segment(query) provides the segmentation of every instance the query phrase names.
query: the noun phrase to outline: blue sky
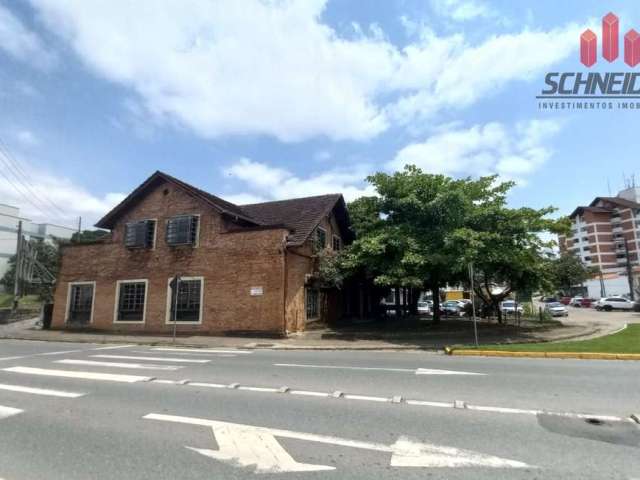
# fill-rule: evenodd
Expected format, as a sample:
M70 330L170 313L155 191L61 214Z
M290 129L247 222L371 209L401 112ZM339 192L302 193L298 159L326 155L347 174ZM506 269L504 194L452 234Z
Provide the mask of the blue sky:
M371 192L363 178L374 171L391 171L413 162L427 171L462 176L496 173L519 183L510 196L512 206L557 206L564 215L593 197L623 188L623 175L640 174L637 152L637 111L539 112L536 99L547 71L584 71L578 59L579 34L589 25L598 33L600 18L611 10L619 16L622 34L632 27L640 28L640 13L632 1L570 1L394 0L375 2L336 0L210 2L197 0L86 1L82 0L0 1L0 143L27 175L34 197L3 162L0 167L21 192L0 175L0 203L18 204L29 217L74 225L78 215L92 223L155 170L162 170L237 203L340 191L349 199ZM621 60L612 65L600 60L592 71L628 70Z

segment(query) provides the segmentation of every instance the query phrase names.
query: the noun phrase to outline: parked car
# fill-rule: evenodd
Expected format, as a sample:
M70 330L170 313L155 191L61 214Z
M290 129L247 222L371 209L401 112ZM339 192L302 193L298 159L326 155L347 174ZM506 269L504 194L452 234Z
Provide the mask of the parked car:
M591 307L595 300L590 298L585 298L581 296L577 296L572 298L569 304L573 307L580 308L587 308Z
M432 312L432 308L427 301L422 301L424 302L418 302L417 307L418 314L429 314Z
M543 303L547 303L558 302L558 299L555 297L548 297L544 296L539 300Z
M621 310L633 310L634 306L634 302L622 297L605 297L607 298L602 298L596 302L595 307L598 310L610 311L618 309Z
M513 300L506 300L501 303L501 309L502 313L508 315L512 315L516 313L516 302ZM522 304L517 304L517 310L518 314L522 314L524 310Z
M568 297L564 296L566 297L561 297L560 302L561 303L564 305L569 305L571 300L571 297Z
M551 315L552 317L561 316L567 317L569 313L566 306L559 302L552 302L545 305L545 311Z
M453 315L457 316L460 315L461 307L458 301L452 300L448 300L450 301L446 301L441 305L442 309L446 315Z

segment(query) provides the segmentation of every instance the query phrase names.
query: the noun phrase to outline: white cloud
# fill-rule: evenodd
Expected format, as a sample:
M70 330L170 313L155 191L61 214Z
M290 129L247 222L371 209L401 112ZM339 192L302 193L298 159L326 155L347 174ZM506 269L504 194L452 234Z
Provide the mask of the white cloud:
M26 129L24 130L20 130L15 133L16 138L22 145L27 146L37 146L40 142L39 138L31 131Z
M298 141L322 135L335 140L347 139L364 140L376 136L394 123L409 124L418 120L428 121L441 110L466 107L496 92L512 80L527 80L577 49L578 27L571 26L551 31L529 31L495 36L479 44L470 44L464 34L438 36L421 25L414 24L417 39L402 49L391 43L378 25L356 26L347 38L322 22L325 0L215 2L207 0L166 0L159 9L155 0L115 3L78 0L31 0L47 27L67 41L93 72L136 92L146 114L155 120L185 127L204 137L253 134L273 136L283 141ZM456 2L459 17L481 15L480 0ZM404 18L405 27L412 22Z
M22 182L15 177L16 168L9 170L5 163L0 163L0 197L3 203L19 207L22 215L34 221L61 224L67 226L76 226L78 217L82 216L84 225L92 225L125 197L123 193L108 193L102 196L95 195L66 178L58 176L40 169L35 169L21 162L23 172L28 172L28 178L21 176Z
M14 15L9 9L0 4L0 50L4 50L7 54L16 59L32 65L38 68L46 69L54 65L56 58L51 52L46 49L42 41L38 35L28 29L19 18Z
M334 193L342 193L348 202L363 195L373 195L373 188L363 182L370 169L365 165L356 165L349 169L337 169L325 171L302 178L285 169L271 166L265 163L257 162L247 158L242 158L225 170L225 174L242 182L249 188L251 194L268 200L293 198ZM229 199L230 195L223 198Z
M476 0L432 0L432 4L434 9L438 14L456 21L466 21L481 17L482 18L492 16L493 14L488 5L483 2Z
M463 36L459 35L445 39L426 32L421 47L411 46L404 50L409 60L405 65L411 74L401 77L407 82L406 87L414 90L388 108L389 116L397 122L407 124L418 119L430 119L444 109L460 109L468 107L483 98L494 95L509 82L534 78L536 74L567 57L575 50L581 27L571 25L565 28L546 32L525 30L519 33L493 36L478 46L472 46L466 43Z
M428 138L424 142L410 144L399 151L388 167L399 170L409 163L415 165L428 172L464 176L484 175L497 173L504 179L516 180L521 184L526 183L526 177L537 169L551 156L552 152L547 146L547 140L561 130L561 123L551 120L533 120L518 123L512 128L496 122L480 125L476 125L466 129L458 128L438 133Z

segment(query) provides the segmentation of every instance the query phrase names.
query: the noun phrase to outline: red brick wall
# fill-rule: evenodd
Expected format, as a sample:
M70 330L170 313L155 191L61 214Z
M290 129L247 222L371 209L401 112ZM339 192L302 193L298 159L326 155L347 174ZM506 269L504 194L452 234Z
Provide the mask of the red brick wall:
M173 326L166 324L167 280L175 275L204 277L203 294L203 320L201 325L178 325L178 332L218 333L228 331L252 331L282 333L284 329L283 304L284 268L283 242L287 233L285 229L258 230L228 233L222 218L212 209L178 188L161 184L124 215L113 230L111 241L103 244L70 246L64 249L61 269L55 294L53 328L63 328L65 322L68 286L70 281L96 281L96 287L92 328L106 330L157 332L170 332ZM142 325L113 323L117 280L148 279L146 322ZM168 247L164 241L166 220L174 214L201 214L198 247ZM123 244L124 224L129 220L157 219L155 248L148 250L127 250ZM250 287L262 286L263 296L250 296Z

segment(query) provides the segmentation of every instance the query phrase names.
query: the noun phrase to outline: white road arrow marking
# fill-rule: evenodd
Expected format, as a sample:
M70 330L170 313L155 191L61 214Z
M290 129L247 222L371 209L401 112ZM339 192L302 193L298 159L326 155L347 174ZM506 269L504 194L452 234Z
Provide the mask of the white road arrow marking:
M336 437L231 423L205 419L152 413L142 417L146 419L211 427L220 450L199 449L192 447L185 447L209 457L242 466L256 465L255 473L332 470L330 466L297 463L277 441L274 437L287 438L368 450L391 453L391 467L429 467L433 468L452 467L527 468L537 468L522 462L488 455L472 451L418 442L402 437L391 446L377 443L352 440Z
M419 368L415 369L399 368L373 367L338 366L334 365L293 364L284 363L277 363L273 366L303 368L328 369L339 369L350 370L373 371L386 371L391 372L414 373L417 375L487 375L482 373L434 369Z
M6 418L20 413L24 411L23 410L15 408L2 406L0 404L0 419Z
M278 442L272 434L257 430L244 428L240 426L220 426L212 428L215 439L219 446L219 450L200 449L192 447L187 448L214 459L244 467L255 466L255 473L268 473L335 470L332 466L308 464L296 462Z

